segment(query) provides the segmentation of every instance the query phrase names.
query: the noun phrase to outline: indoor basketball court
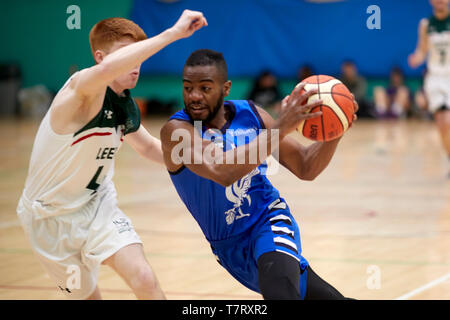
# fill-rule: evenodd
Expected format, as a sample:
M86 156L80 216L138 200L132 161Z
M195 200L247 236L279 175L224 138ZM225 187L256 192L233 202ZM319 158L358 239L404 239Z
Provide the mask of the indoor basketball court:
M440 153L439 137L430 122L392 122L374 123L360 119L343 139L332 163L320 177L311 182L300 181L284 168L270 179L288 203L299 225L304 255L316 272L346 295L359 299L450 299L450 277L449 269L450 223L450 181L443 176L446 164ZM216 261L198 226L178 197L166 170L139 157L127 144L117 156L115 175L119 206L131 219L144 244L146 256L157 274L168 299L261 299L259 295L245 288L230 276ZM56 290L35 258L19 224L15 210L27 171L28 159L38 121L1 120L2 199L1 233L1 299L65 299L64 295ZM109 267L101 266L99 286L105 299L134 299L133 293ZM159 118L143 122L156 137L165 119ZM298 134L291 135L300 139Z
M195 49L210 46L225 52L232 84L229 99L245 99L260 70L271 69L278 78L279 91L284 95L290 93L297 83L297 64L284 52L280 58L274 47L289 48L271 38L281 24L280 17L286 10L309 10L297 14L308 24L319 9L330 19L328 29L335 29L333 12L345 16L364 16L362 22L350 19L340 32L349 33L360 22L362 31L345 39L342 46L334 40L338 32L331 35L329 53L325 41L317 48L309 36L296 29L288 42L301 35L306 39L295 44L304 54L303 62L312 65L315 74L339 76L341 63L349 58L358 65L361 74L367 74L367 100L375 101L376 86L388 85L392 65L403 66L405 86L409 87L411 98L410 109L397 117L360 116L346 131L329 166L314 181L301 181L281 165L269 179L285 200L300 229L302 253L316 273L346 296L360 300L450 300L450 168L436 124L418 96L422 87L422 69L408 69L407 54L413 52L417 41L417 27L420 17L433 14L429 1L411 1L411 9L402 15L408 32L398 29L405 38L399 49L386 50L385 46L394 44L399 35L391 34L399 4L381 0L381 31L369 27L369 1L304 1L282 0L284 6L265 6L251 0L234 14L242 20L252 5L262 9L254 18L267 17L267 25L259 31L244 23L241 33L249 32L248 38L238 36L236 30L223 30L222 7L207 1L194 2L126 0L119 5L109 5L109 1L75 1L81 12L81 29L71 30L66 27L66 20L78 11L67 9L70 3L43 1L40 8L32 1L23 9L17 4L9 3L1 14L7 24L24 18L36 23L36 31L18 27L14 44L0 55L0 62L20 67L22 71L3 78L1 90L3 97L12 91L18 95L19 89L34 88L22 94L13 111L4 100L0 124L0 300L65 300L65 296L55 285L36 258L16 214L16 208L23 190L35 137L45 111L42 106L64 83L73 71L92 65L87 34L94 23L107 17L122 16L131 19L143 27L150 37L166 28L183 9L203 10L209 25L197 38L170 46L154 56L156 62L142 65L140 83L132 92L139 106L144 127L157 138L170 115L182 107L180 70L188 54ZM117 190L119 207L131 220L144 245L145 256L153 269L167 298L171 300L261 300L262 296L243 286L218 264L207 240L177 193L164 166L141 157L125 142L115 157L114 182ZM101 265L98 284L103 300L131 300L137 298L127 284L110 267ZM44 39L44 46L33 46L36 58L21 39L28 33L33 35L29 44L53 29L61 44ZM256 49L251 63L228 48L234 46ZM306 146L314 142L297 131L289 135ZM250 38L266 30L274 46L267 46L267 38ZM38 20L32 12L42 12L47 23ZM275 117L278 109L276 103L267 108ZM365 38L369 40L361 46L347 47ZM40 69L40 64L47 64L48 73ZM276 166L276 160L271 157L268 165ZM20 86L14 82L21 74ZM228 11L235 3L225 4ZM274 8L272 20L267 14ZM263 44L266 51L257 51ZM59 32L55 25L63 24ZM41 84L48 89L35 88ZM379 41L371 47L370 41Z

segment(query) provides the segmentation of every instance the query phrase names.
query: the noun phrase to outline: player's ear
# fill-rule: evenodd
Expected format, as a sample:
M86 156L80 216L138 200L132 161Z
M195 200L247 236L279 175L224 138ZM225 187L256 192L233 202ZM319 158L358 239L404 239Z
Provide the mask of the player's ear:
M232 84L230 80L229 80L225 82L223 87L223 91L224 97L228 96L229 92L230 92L231 84Z
M96 50L94 54L94 59L97 64L101 63L103 60L105 56L105 53L101 50Z

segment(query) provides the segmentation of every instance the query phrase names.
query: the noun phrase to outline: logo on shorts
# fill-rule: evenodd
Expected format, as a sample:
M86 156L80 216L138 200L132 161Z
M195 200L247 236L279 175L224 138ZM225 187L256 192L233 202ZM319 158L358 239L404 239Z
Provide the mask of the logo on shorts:
M113 222L116 226L118 229L119 234L127 231L131 231L132 229L132 228L128 220L124 218L120 218L120 219L113 220Z
M225 212L227 225L231 225L234 221L247 216L251 215L248 213L244 213L241 208L246 199L250 207L251 203L251 197L247 193L251 185L252 177L260 173L259 169L257 168L250 173L226 188L225 192L227 200L234 203L233 207Z

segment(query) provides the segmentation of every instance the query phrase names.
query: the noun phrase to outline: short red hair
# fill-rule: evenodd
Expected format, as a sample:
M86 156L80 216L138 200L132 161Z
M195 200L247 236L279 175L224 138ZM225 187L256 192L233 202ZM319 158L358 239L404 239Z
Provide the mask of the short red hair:
M123 18L116 17L112 18L108 18L101 21L94 25L89 34L89 40L93 56L95 56L95 50L108 50L113 43L124 38L128 38L132 39L136 42L147 39L147 36L143 30L136 24L130 20Z

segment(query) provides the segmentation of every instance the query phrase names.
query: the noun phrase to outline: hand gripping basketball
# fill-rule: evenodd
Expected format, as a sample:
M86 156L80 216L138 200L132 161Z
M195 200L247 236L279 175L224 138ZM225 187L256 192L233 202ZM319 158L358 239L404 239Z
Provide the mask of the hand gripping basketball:
M356 117L355 113L359 109L353 95L343 83L333 77L325 75L314 75L305 79L296 87L302 87L302 92L306 92L311 90L316 89L316 94L308 97L308 103L320 99L323 103L312 108L310 112L322 111L322 116L311 119L306 119L301 123L297 129L302 135L311 140L316 141L330 141L341 137L351 126Z
M322 100L309 101L309 98L317 93L317 90L313 89L308 91L304 91L304 84L300 84L295 88L291 94L283 99L279 116L275 126L280 130L279 133L280 138L282 138L297 128L300 124L306 120L321 116L322 111L310 112L312 109L322 104Z

